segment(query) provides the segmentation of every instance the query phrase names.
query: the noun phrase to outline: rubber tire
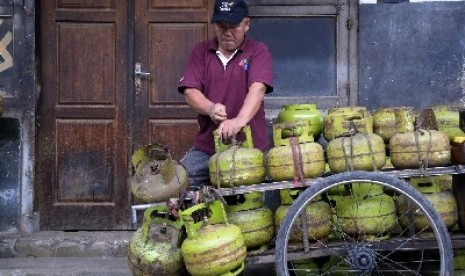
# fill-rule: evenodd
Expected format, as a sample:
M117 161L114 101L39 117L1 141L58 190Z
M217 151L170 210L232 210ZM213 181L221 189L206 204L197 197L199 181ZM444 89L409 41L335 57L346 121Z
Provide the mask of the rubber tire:
M453 257L452 244L447 230L441 218L424 196L406 182L393 176L378 172L358 171L346 172L325 177L317 181L302 193L295 201L290 208L277 235L275 250L275 256L276 260L275 264L277 275L282 276L289 275L287 267L286 250L288 243L286 237L299 213L302 206L306 206L315 196L324 192L330 188L342 183L359 182L374 182L391 188L396 190L402 194L409 195L416 203L433 221L432 227L438 242L441 246L439 249L441 261L440 275L453 275Z

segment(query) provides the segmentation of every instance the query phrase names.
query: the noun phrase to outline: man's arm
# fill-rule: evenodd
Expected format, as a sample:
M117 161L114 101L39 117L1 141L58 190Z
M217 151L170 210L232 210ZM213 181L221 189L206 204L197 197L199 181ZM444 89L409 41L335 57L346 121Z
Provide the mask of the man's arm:
M238 114L236 118L228 119L223 121L218 128L218 132L222 135L223 139L228 139L233 136L237 134L244 126L248 124L255 115L259 109L263 101L266 90L266 86L261 82L254 82L249 88L249 90L242 107Z
M219 123L225 120L227 116L226 109L224 105L219 103L214 103L207 99L203 93L199 90L195 88L186 88L184 92L185 98L187 103L198 113L204 115L209 116L214 122Z

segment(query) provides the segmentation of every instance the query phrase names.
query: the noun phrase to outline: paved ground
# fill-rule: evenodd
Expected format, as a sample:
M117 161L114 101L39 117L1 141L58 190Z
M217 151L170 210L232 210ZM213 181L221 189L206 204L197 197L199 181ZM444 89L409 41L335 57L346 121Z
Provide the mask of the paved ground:
M127 254L127 248L134 231L77 232L44 231L25 236L15 235L0 235L0 276L128 276L133 275L128 267ZM247 264L243 276L273 275L273 264L257 265Z
M28 257L23 257L19 258L6 258L0 259L0 275L3 276L107 276L131 276L132 274L128 266L126 258L116 257L109 258L57 257L42 257L38 258Z
M42 257L38 258L28 257L22 257L18 258L0 258L0 275L3 276L131 276L132 274L128 266L126 258L118 257L107 258L63 257ZM262 276L273 275L272 265L261 265L259 266L249 266L243 274L245 276Z

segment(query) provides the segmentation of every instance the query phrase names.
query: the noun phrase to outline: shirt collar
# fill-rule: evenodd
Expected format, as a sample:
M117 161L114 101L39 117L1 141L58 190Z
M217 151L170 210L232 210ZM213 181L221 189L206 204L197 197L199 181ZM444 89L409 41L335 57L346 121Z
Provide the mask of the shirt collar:
M216 54L216 50L218 49L218 42L216 38L214 38L208 41L208 46L209 50L215 52ZM243 51L246 44L247 44L248 40L247 36L245 36L243 41L240 46L239 45L238 51Z

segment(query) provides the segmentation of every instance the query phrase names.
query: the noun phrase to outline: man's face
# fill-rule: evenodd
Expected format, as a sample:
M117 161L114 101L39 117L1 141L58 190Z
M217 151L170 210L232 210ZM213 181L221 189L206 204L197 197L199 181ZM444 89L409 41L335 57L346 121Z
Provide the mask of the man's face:
M245 34L249 29L250 22L250 18L244 18L238 25L234 25L228 22L220 22L214 23L214 28L215 32L219 45L219 51L233 52L239 48L244 39Z

